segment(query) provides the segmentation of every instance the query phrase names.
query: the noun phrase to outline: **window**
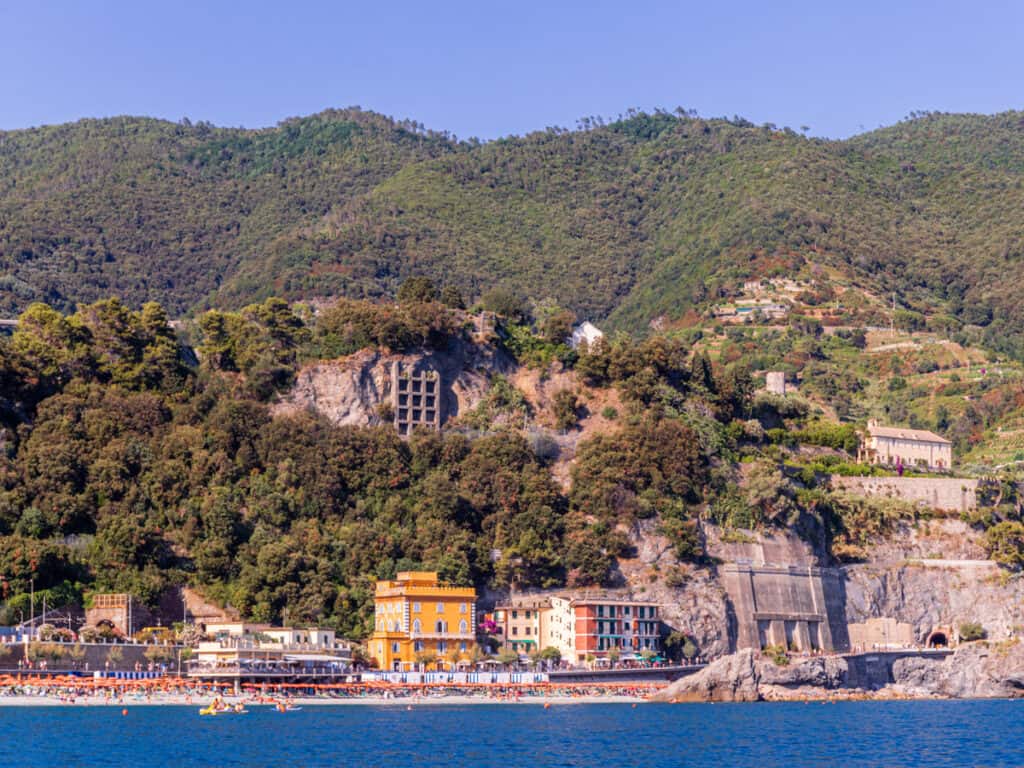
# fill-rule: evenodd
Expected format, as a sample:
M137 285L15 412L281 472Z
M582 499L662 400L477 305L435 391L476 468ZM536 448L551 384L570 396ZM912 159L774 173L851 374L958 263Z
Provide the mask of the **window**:
M630 606L625 606L623 609L623 614L626 616L630 616Z
M444 604L440 602L439 601L436 605L436 612L439 613L443 613L444 611Z
M421 603L415 601L412 605L412 609L414 613L420 613L421 611Z
M438 653L445 653L447 650L447 643L444 641L438 641L437 647Z
M528 637L532 634L532 628L528 625L525 629L525 633Z
M529 610L525 611L525 617L526 619L530 619L531 617L531 612L532 611Z
M467 604L465 603L461 603L460 606L459 611L462 615L463 614L467 613Z
M518 618L518 612L517 610L513 610L512 613L512 618L514 619Z
M418 640L414 642L414 652L422 652L424 649L424 643Z
M511 633L513 636L517 636L519 634L518 629L520 629L516 626L512 626L512 630Z
M378 642L378 653L379 657L384 655L383 647L384 649L384 645L381 641L379 644Z
M396 653L395 654L399 653L399 644L398 642L394 642L393 644L392 642L392 653Z
M467 643L463 640L460 644L460 651L465 652L467 651Z
M460 634L466 634L468 631L468 626L466 620L461 620L459 626L459 630Z
M445 621L438 620L435 625L435 629L437 633L447 633L447 625Z
M422 629L421 622L418 618L413 623L413 633L421 633Z

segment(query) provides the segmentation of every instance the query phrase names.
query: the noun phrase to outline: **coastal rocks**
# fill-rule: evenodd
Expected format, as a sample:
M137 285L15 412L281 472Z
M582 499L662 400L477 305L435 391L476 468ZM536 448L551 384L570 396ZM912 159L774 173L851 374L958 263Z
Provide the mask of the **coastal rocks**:
M793 658L788 665L780 665L747 649L717 660L701 671L676 681L655 696L652 700L674 702L730 702L777 701L823 697L846 686L848 670L845 659L838 657Z
M962 646L953 654L941 661L917 657L898 659L892 666L893 683L890 687L893 692L914 697L973 698L1000 698L1024 696L1024 645L1015 642L995 645L979 643Z
M679 679L651 698L655 701L676 702L754 702L760 699L758 688L758 675L755 667L753 650L745 650L718 659L697 673Z

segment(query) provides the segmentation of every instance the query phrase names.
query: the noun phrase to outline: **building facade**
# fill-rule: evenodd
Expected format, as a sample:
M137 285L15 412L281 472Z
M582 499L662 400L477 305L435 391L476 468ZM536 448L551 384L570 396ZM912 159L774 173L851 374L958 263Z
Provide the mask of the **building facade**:
M950 441L930 431L905 428L881 426L873 419L868 424L867 430L861 441L858 459L864 463L946 470L950 468L952 463L952 445Z
M207 623L204 630L210 639L199 641L188 664L188 676L199 679L239 683L243 681L275 681L333 679L350 674L352 664L351 644L337 638L332 629L278 627L262 624L229 621Z
M610 650L616 648L621 659L633 655L640 656L645 650L656 654L661 650L660 627L660 610L658 604L649 602L614 598L566 597L551 597L549 614L542 626L542 647L557 647L563 659L573 662L587 661L590 656L596 659L607 658Z
M507 603L495 606L494 621L498 626L501 639L501 647L523 654L543 649L543 638L551 612L550 600L545 597L519 597L511 600Z
M375 628L368 645L369 655L376 659L379 669L399 671L415 669L425 654L434 654L440 667L449 664L448 657L457 653L464 659L475 645L476 593L472 587L459 587L441 583L436 572L399 572L394 580L377 581L375 593Z

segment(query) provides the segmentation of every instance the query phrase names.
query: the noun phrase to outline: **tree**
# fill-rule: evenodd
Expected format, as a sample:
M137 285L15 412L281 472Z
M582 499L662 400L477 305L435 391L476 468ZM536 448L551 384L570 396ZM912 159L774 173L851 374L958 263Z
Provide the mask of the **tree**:
M569 389L563 389L556 393L553 400L553 409L556 428L563 431L573 428L579 423L578 407L579 409L577 394Z
M1019 568L1024 564L1024 524L1016 521L1006 521L997 524L986 531L983 544L991 560L1008 567Z
M424 650L416 653L414 659L420 670L424 671L428 669L437 662L438 656L435 652Z
M554 666L557 666L561 661L561 652L557 647L549 646L540 651L540 658Z
M441 303L450 308L460 310L465 309L465 302L462 294L457 287L450 285L446 285L441 291L439 299Z
M519 658L519 654L512 650L507 648L503 648L497 653L495 657L498 662L507 667L518 662Z
M609 662L613 665L617 664L621 657L621 651L618 646L613 646L608 649L607 654L607 658Z
M436 286L429 278L422 276L415 276L407 279L402 283L397 292L397 299L400 304L420 303L438 301L439 295Z

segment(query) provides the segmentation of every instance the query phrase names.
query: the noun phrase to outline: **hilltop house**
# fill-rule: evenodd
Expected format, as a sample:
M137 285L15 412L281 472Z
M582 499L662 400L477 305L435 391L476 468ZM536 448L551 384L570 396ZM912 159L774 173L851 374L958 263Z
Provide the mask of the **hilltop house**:
M863 435L858 454L858 462L895 466L922 467L932 469L949 469L952 463L952 445L950 441L930 431L897 427L880 426L875 419L868 422L867 432Z
M573 328L570 340L570 344L573 349L578 349L584 342L588 347L594 344L597 340L604 337L604 333L598 328L588 321L585 321Z

